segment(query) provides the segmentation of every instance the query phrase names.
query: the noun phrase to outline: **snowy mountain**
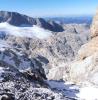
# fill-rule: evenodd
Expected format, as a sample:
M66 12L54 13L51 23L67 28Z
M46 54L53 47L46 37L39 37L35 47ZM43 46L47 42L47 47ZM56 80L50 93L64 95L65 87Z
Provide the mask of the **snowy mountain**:
M63 27L59 24L55 22L52 21L52 23L50 23L42 18L34 18L24 15L14 12L2 11L0 11L0 23L5 22L9 23L9 24L17 26L29 26L36 25L46 29L50 30L54 32L60 32L64 31Z
M9 100L97 100L98 96L97 78L97 53L93 55L92 53L96 51L97 51L97 32L98 31L93 28L96 26L92 26L92 39L90 36L90 25L86 24L72 24L74 23L68 24L58 24L53 21L45 21L44 19L40 18L32 18L18 13L12 12L1 11L0 14L0 99ZM88 49L88 47L91 48L92 46L92 49ZM92 45L95 43L96 45Z

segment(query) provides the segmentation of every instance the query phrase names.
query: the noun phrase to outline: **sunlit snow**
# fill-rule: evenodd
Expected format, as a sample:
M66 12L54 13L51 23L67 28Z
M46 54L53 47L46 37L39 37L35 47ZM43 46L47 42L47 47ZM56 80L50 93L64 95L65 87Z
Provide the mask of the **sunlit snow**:
M59 91L61 91L61 94L62 92L65 96L66 94L66 97L73 98L79 100L98 100L98 87L94 87L96 86L90 84L89 82L87 87L86 85L82 87L83 86L77 86L79 85L72 84L69 82L68 84L65 82L49 81L48 80L48 84L50 85L50 87Z
M79 94L77 94L78 97L84 100L98 100L98 88L92 87L83 87L85 88L81 88Z

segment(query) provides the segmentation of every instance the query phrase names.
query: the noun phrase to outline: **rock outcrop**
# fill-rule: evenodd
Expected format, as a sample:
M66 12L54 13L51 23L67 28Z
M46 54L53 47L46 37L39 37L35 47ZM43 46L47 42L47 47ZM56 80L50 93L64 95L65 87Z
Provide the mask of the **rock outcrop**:
M98 11L97 11L95 16L94 17L91 27L91 40L87 43L82 46L78 53L78 54L79 57L77 58L84 59L89 56L94 55L92 54L98 52L98 40L97 42L98 38Z
M91 38L98 36L98 9L96 12L96 15L94 16L91 28Z
M76 61L71 64L70 75L70 79L75 82L78 83L84 83L86 80L86 82L90 82L90 83L98 85L98 77L97 79L98 71L98 12L97 12L94 18L91 28L91 40L87 43L83 45L80 49L78 53L78 57L77 57Z
M43 70L42 66L39 61L36 60L36 58L30 58L26 55L28 54L26 54L21 51L17 49L18 50L11 48L13 49L9 48L3 48L1 49L0 47L0 66L2 67L0 67L2 71L0 72L1 78L2 79L4 78L5 81L5 79L9 79L9 80L13 78L14 78L13 80L15 80L15 78L14 76L18 77L17 76L18 74L21 75L23 74L24 77L27 77L27 79L38 81L44 81L42 80L46 79L45 73L44 72L44 68ZM8 73L10 75L7 75L7 71ZM2 77L3 74L3 78Z

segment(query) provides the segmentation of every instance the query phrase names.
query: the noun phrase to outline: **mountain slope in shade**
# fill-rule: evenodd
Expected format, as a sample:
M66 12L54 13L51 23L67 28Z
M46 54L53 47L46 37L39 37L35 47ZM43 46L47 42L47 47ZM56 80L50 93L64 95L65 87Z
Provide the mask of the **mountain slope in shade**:
M0 22L6 22L12 25L19 26L25 26L23 25L27 26L30 25L28 26L36 25L46 29L50 30L54 32L60 32L64 31L63 27L59 24L56 23L52 21L52 24L48 22L42 18L34 18L24 15L14 12L2 11L0 11Z

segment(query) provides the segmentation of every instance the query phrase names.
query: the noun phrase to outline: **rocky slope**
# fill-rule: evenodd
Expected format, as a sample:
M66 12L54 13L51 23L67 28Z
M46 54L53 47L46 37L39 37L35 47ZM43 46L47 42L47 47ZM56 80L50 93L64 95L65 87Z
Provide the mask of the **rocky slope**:
M40 65L39 66L37 61L36 63L36 59L32 58L33 59L28 58L28 56L24 53L23 53L17 49L17 50L12 48L7 45L3 44L4 45L0 45L0 95L2 95L6 94L10 95L11 92L11 95L15 96L16 99L17 96L18 100L21 96L21 93L20 95L16 94L20 91L24 91L24 92L26 91L26 87L30 87L30 83L33 87L34 86L39 84L39 86L42 85L44 86L44 81L42 80L46 79L45 74L43 69ZM14 100L15 99L10 99L10 100Z
M40 62L35 58L29 58L26 53L23 52L17 49L10 47L7 43L1 44L1 43L5 41L1 41L0 44L0 100L36 100L34 99L41 100L66 100L68 98L68 100L71 100L70 96L69 98L62 94L58 92L57 94L57 91L52 89L46 81L46 77L44 71Z
M74 24L64 25L64 32L57 32L57 33L43 30L39 30L39 32L35 31L33 27L33 30L31 28L31 26L29 29L14 27L13 27L8 25L2 24L6 26L2 27L4 28L0 27L0 33L1 40L6 40L8 44L15 48L16 48L25 52L31 57L38 57L38 55L39 55L45 59L43 60L45 63L42 62L42 64L44 68L46 73L48 73L49 69L53 67L53 66L55 67L60 65L60 63L64 63L69 62L73 60L77 54L77 52L81 46L89 40L89 26L88 26L85 24ZM42 31L43 35L42 36L38 35L41 34ZM35 36L33 34L37 34L37 37ZM31 34L30 36L28 35ZM37 29L39 29L38 27ZM33 31L29 31L31 30ZM47 33L47 37L46 35ZM65 66L64 64L63 66ZM11 30L13 31L10 31ZM12 34L9 34L10 33Z
M71 80L77 83L84 83L86 81L91 83L92 84L98 85L98 77L97 79L98 73L98 66L97 68L98 64L98 38L97 34L98 36L98 30L97 32L98 28L98 24L97 26L98 19L97 16L98 18L98 13L96 13L96 14L93 21L91 29L91 40L87 43L83 45L80 49L78 53L78 56L75 62L71 64L70 75L70 79L73 79Z

